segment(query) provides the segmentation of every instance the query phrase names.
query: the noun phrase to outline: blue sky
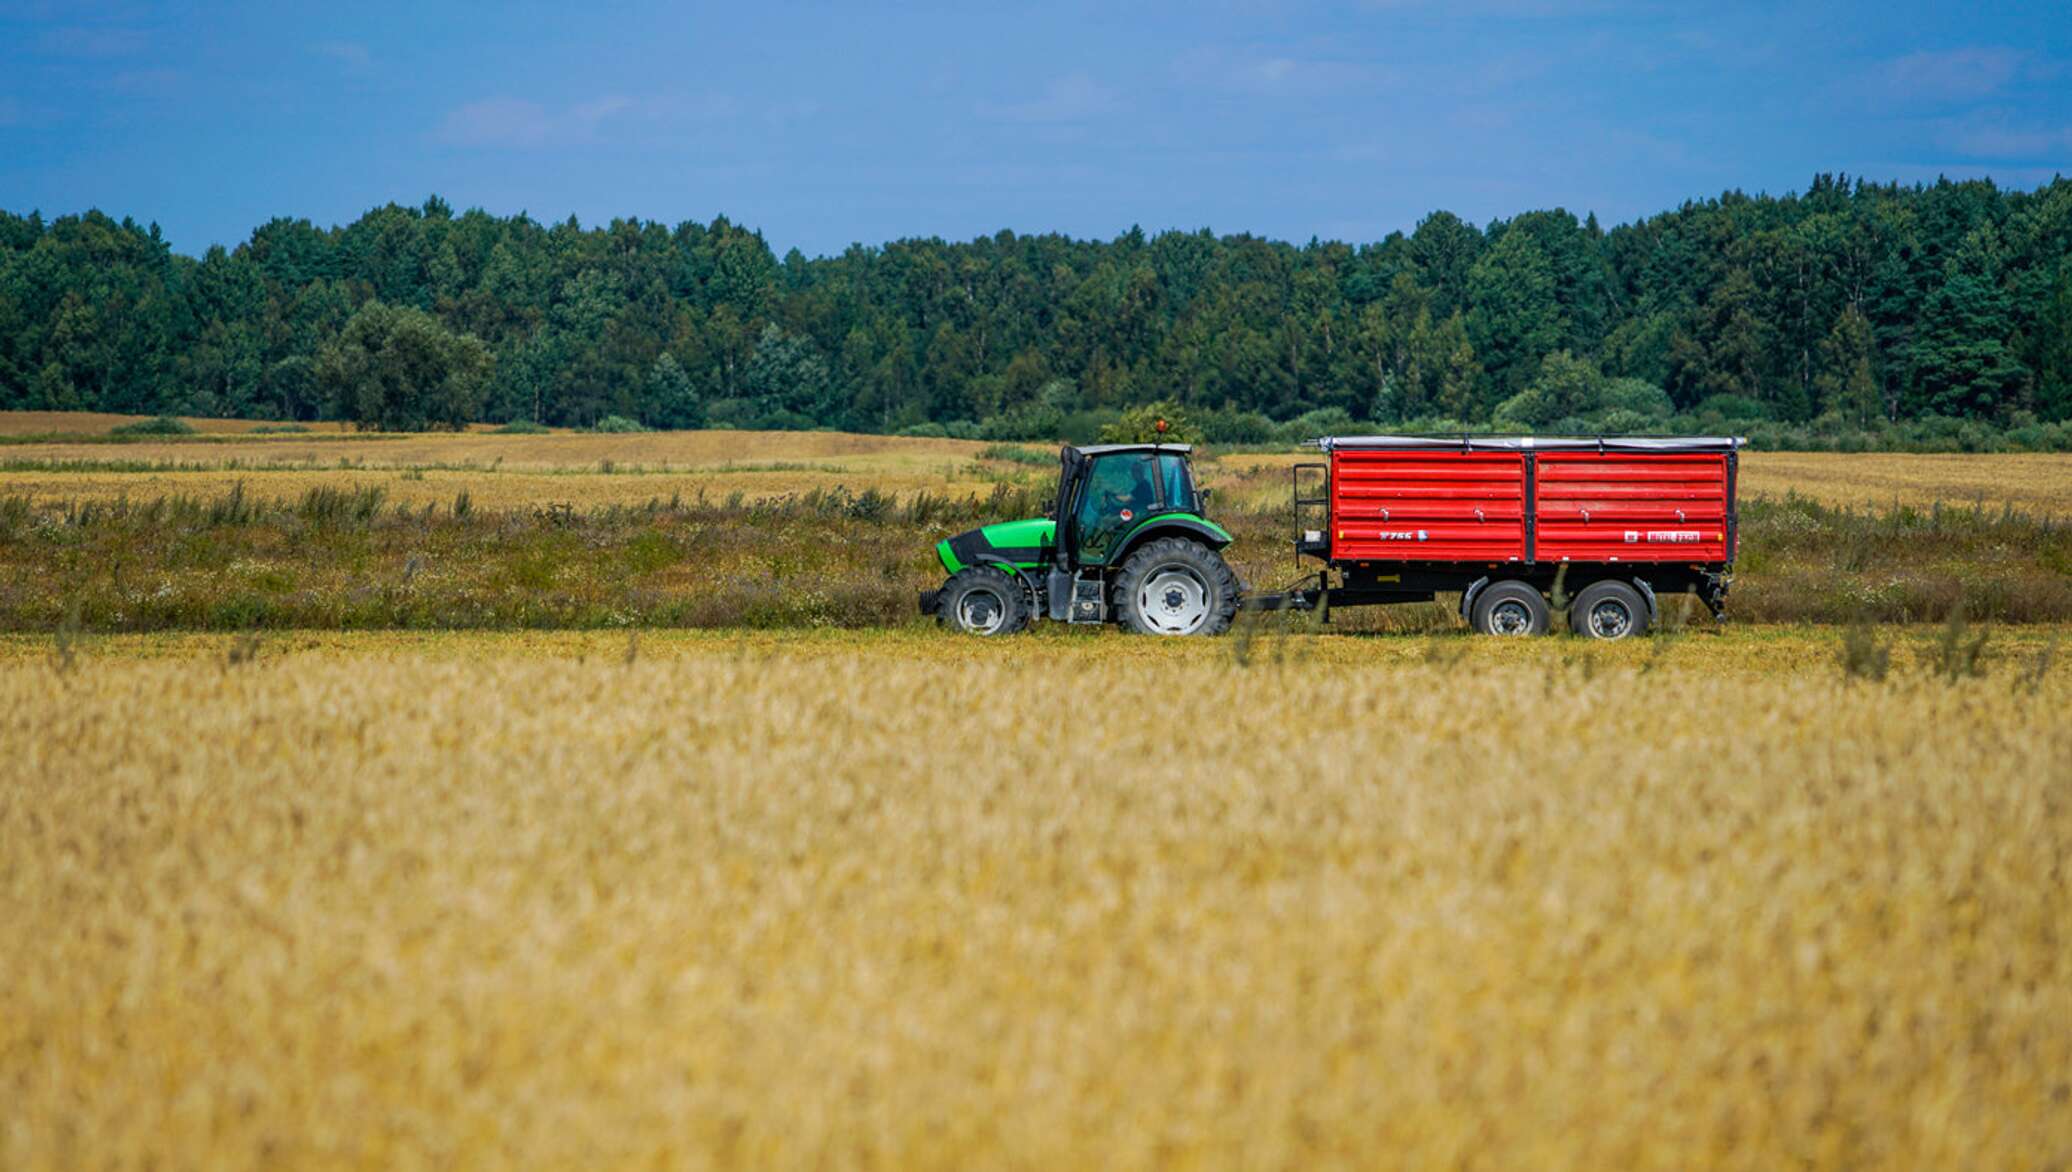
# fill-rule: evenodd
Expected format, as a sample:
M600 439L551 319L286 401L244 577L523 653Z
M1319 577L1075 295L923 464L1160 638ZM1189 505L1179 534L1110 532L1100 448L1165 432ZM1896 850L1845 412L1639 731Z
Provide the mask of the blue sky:
M628 215L673 222L723 213L809 255L905 236L973 237L1003 228L1109 237L1134 225L1373 241L1443 207L1475 222L1555 205L1616 223L1727 189L1792 191L1820 169L1904 181L1984 175L2024 188L2072 170L2072 19L2062 5L1784 4L1377 0L1347 5L1290 3L752 4L107 3L0 0L0 208L53 215L93 208L158 223L181 252L238 242L275 214L337 224L390 199L413 204L436 191L457 206L593 223Z

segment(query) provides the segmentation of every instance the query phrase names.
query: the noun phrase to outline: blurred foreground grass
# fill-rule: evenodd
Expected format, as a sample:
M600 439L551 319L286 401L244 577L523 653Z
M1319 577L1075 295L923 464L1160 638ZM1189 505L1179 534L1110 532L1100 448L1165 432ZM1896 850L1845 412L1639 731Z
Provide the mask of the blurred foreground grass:
M2052 631L1993 641L1983 677L1947 680L1913 658L1937 636L1907 629L1883 683L1843 675L1832 630L1770 628L1622 646L1387 637L1268 640L1165 642L1068 632L996 644L916 632L154 635L0 641L0 1168L181 1166L1324 1167L2059 1167L2072 1159L2072 934L2064 869L2072 844L2072 672L2039 664Z

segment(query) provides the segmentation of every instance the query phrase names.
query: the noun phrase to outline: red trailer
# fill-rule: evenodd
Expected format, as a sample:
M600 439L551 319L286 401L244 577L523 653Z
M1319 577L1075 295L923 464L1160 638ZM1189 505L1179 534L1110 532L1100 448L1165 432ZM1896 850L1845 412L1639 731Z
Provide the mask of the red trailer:
M1328 462L1299 465L1294 473L1299 555L1322 560L1316 587L1292 593L1284 603L1303 608L1430 600L1440 593L1459 593L1462 617L1483 634L1544 634L1563 608L1575 633L1601 639L1644 633L1656 616L1658 594L1692 592L1721 617L1736 548L1736 484L1740 437L1467 437L1367 436L1313 440Z

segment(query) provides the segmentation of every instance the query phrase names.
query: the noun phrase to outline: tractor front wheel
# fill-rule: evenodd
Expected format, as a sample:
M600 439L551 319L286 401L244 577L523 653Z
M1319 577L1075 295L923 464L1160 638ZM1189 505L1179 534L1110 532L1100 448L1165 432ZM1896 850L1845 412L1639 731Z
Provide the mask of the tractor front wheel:
M1114 608L1124 628L1137 633L1176 636L1221 634L1230 627L1238 606L1240 586L1235 575L1217 552L1195 541L1178 538L1161 538L1148 543L1128 557L1114 582Z
M989 566L966 567L951 577L938 596L938 620L942 624L968 634L991 636L1018 633L1029 625L1031 614L1025 592L1020 584L1003 571Z

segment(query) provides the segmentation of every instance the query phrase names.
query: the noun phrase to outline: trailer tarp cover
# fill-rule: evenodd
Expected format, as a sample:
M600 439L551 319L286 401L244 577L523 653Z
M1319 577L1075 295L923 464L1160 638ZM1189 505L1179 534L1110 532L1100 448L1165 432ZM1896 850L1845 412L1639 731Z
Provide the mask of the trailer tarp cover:
M1734 451L1747 445L1744 437L1607 436L1603 437L1571 436L1544 437L1483 435L1455 436L1422 436L1376 435L1372 436L1324 437L1309 441L1325 451L1346 450L1464 451L1475 452L1519 451L1582 451L1674 453Z

